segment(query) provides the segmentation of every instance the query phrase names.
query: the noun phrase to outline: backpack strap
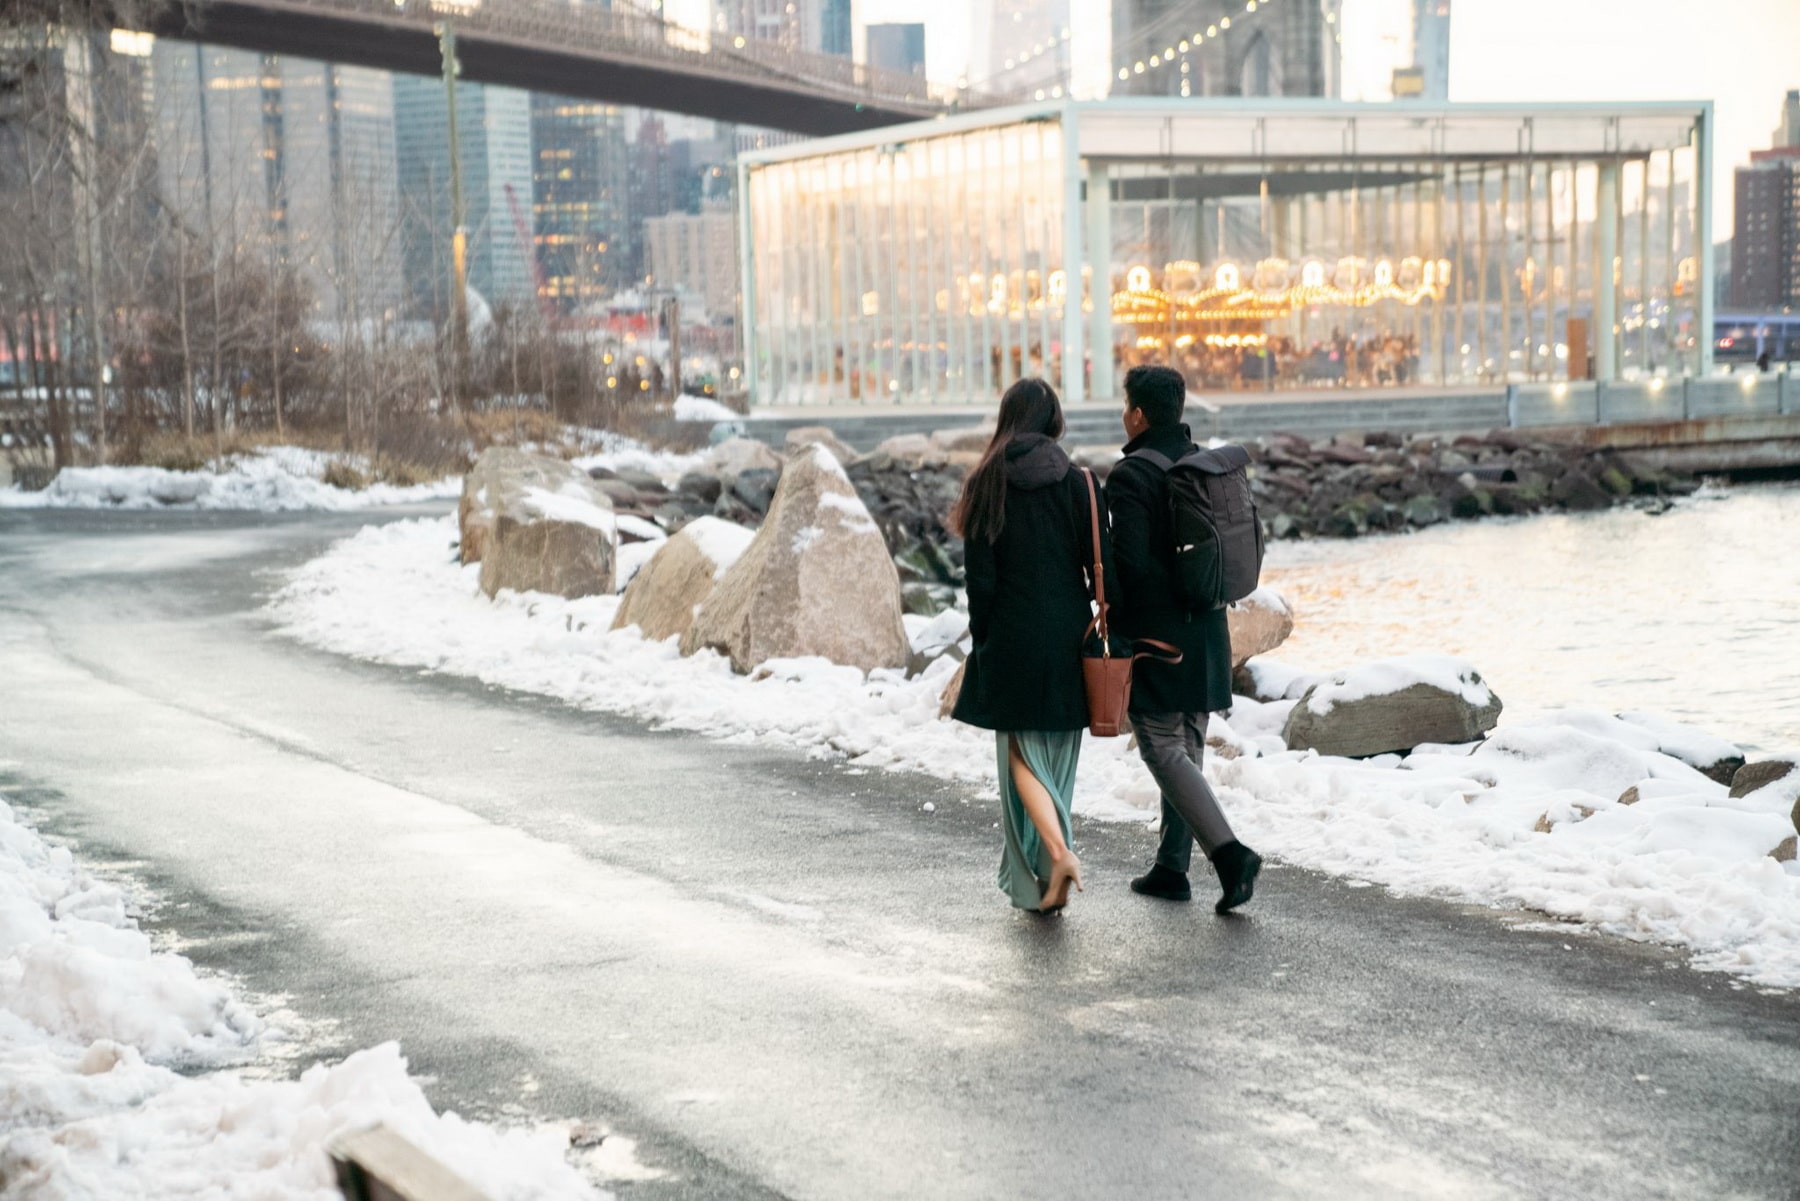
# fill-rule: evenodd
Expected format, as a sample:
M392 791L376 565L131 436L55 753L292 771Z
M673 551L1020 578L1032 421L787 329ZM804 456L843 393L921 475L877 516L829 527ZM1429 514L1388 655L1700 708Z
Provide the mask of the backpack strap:
M1133 452L1125 457L1144 460L1151 463L1164 473L1170 471L1174 465L1174 461L1162 453L1151 448L1146 447Z

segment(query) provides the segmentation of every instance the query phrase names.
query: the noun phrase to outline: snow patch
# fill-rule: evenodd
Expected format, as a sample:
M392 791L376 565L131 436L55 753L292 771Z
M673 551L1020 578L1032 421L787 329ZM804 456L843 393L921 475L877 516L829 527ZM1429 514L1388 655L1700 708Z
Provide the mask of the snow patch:
M755 531L717 517L703 516L684 526L682 531L703 555L715 565L714 580L721 579L749 547L755 536Z
M378 483L362 490L341 489L322 482L328 466L342 457L298 447L274 447L231 457L219 471L176 472L154 467L121 467L63 468L41 492L0 489L0 508L154 509L173 508L252 511L351 510L452 498L460 492L459 476L408 488ZM368 464L352 459L352 465L364 470Z
M1479 707L1492 702L1492 693L1469 662L1452 656L1435 654L1414 654L1376 661L1336 673L1318 684L1307 704L1309 711L1322 715L1329 712L1334 705L1395 693L1415 685L1424 684L1462 697L1467 703Z
M315 1065L295 1081L257 1080L224 1066L252 1058L263 1025L222 983L200 977L187 958L155 950L129 914L123 893L83 872L66 849L51 847L0 800L0 1178L21 1201L177 1201L200 1196L226 1201L320 1201L337 1196L325 1146L340 1135L383 1122L496 1198L514 1201L596 1201L603 1196L566 1163L567 1134L553 1127L505 1131L434 1112L393 1042L360 1052L333 1066Z

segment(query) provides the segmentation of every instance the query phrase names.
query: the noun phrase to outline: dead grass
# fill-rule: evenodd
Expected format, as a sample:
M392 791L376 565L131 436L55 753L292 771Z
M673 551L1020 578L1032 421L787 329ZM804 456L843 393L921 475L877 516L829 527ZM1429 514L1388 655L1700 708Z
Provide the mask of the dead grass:
M327 465L321 480L329 486L347 491L360 491L366 489L371 483L370 476L352 463L343 459L334 459Z

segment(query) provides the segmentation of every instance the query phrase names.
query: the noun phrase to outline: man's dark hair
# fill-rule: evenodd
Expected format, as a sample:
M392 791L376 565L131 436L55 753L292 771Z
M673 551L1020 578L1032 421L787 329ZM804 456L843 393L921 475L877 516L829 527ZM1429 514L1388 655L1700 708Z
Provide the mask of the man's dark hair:
M1144 365L1131 368L1126 374L1124 384L1127 405L1142 411L1152 430L1176 425L1180 422L1185 404L1186 386L1183 376L1171 367L1156 365Z

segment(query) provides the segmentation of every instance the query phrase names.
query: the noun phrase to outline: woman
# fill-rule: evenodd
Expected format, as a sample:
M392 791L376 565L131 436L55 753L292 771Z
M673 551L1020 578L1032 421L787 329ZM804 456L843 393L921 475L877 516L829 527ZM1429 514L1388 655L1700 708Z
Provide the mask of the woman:
M951 528L963 537L973 645L953 715L959 721L995 731L1005 840L998 885L1020 909L1055 912L1067 904L1070 887L1082 888L1080 862L1070 847L1070 806L1082 731L1088 723L1080 660L1083 637L1092 617L1090 575L1092 568L1091 512L1086 479L1057 444L1065 426L1057 393L1042 379L1024 379L1010 387L1001 400L997 429L950 516ZM1101 513L1102 562L1113 579L1102 500Z

